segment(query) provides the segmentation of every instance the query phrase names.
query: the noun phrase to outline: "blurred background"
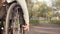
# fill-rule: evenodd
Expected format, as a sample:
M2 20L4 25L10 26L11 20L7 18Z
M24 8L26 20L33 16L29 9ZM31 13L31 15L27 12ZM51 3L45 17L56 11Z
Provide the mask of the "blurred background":
M45 23L56 24L60 24L60 0L26 0L27 2L29 12L30 22L31 23L35 24L40 23Z

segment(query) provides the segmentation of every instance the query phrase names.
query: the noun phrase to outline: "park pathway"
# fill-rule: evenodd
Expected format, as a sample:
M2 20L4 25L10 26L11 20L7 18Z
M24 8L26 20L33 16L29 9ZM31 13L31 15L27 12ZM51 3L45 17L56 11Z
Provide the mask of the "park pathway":
M52 24L34 24L36 25L31 25L30 27L30 31L25 33L28 34L60 34L60 25Z

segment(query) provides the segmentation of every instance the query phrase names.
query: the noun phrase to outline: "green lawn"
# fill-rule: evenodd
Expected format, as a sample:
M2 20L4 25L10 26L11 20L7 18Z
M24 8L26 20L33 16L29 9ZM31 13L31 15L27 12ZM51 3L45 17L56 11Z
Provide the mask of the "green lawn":
M39 20L30 20L30 24L39 24Z
M30 24L35 24L44 23L55 24L60 24L60 20L50 20L52 21L48 20L30 20Z
M60 20L53 20L49 22L52 24L59 24L60 26Z

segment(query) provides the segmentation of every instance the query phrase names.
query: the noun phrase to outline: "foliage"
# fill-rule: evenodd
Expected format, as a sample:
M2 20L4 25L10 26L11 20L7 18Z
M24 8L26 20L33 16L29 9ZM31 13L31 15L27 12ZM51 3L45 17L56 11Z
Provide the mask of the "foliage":
M45 15L46 11L46 5L43 5L39 6L38 12L41 12L37 15L41 17L46 17L46 13Z
M57 6L60 10L60 0L58 0L55 5L56 5L56 8Z
M49 18L53 17L53 9L49 7L45 4L39 2L35 3L34 3L30 1L29 1L28 5L29 13L30 18L35 17L49 17Z
M58 11L54 16L58 16L60 19L60 11L59 13L60 9L60 0L58 0L55 5L56 6Z
M47 15L46 13L47 17L51 17L49 18L53 17L53 12L52 8L49 8L48 6L47 11Z

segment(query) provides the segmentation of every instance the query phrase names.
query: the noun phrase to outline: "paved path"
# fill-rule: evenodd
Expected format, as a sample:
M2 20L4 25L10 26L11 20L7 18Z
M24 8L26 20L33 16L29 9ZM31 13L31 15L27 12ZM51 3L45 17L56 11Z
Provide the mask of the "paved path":
M37 25L38 24L30 26L30 31L25 34L60 34L60 25L52 24L39 24Z

